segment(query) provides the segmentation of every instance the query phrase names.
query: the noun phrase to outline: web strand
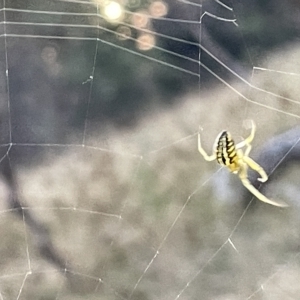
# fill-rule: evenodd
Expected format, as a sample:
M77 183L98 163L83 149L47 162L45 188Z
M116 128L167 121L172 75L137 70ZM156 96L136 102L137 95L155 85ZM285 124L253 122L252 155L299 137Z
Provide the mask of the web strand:
M5 33L5 41L7 37L39 38L46 39L52 38L55 39L72 39L70 40L96 41L96 45L97 51L99 42L133 54L160 64L199 78L199 74L193 72L144 54L96 37L87 37L75 36L71 37L65 36L31 35L24 34L20 35L14 34L9 34ZM221 66L224 68L239 80L250 88L289 102L299 105L299 101L286 97L277 94L252 85L251 83L244 79L230 68L201 44L193 43L180 39L157 33L152 31L152 34L164 38L200 47L200 48ZM56 26L70 28L94 28L98 30L102 30L115 35L114 31L99 25L95 26L76 24L65 24L22 22L14 22L6 21L5 24L10 25L37 26ZM210 73L217 79L228 87L232 88L232 86L210 69L198 59L198 60L182 55L176 53L154 45L154 48L164 53L176 56L179 58L198 64ZM25 13L58 15L75 16L81 14L52 11L54 12L32 10L12 9L4 8L3 11L12 11ZM245 100L257 105L270 109L273 109L278 112L294 117L299 118L299 114L294 114L280 109L276 109L270 105L264 104L248 98L242 93L234 89L234 92L239 95ZM99 13L87 13L82 16L91 17L103 18ZM93 83L93 75L95 64L93 64L92 74L88 80L92 86ZM211 16L208 11L201 14L201 18L205 15ZM140 29L145 32L149 32L149 29ZM137 41L134 38L128 37L129 40ZM127 23L127 26L134 28L135 27ZM174 23L180 20L174 19ZM202 24L198 20L196 24ZM258 67L254 67L253 70L258 69ZM88 100L88 108L89 106L90 100ZM96 51L94 59L96 59ZM91 85L90 87L90 92L92 89ZM121 22L124 26L126 24Z
M25 257L11 265L16 269L10 270L10 264L6 265L0 276L1 283L0 300L6 299L14 289L14 300L28 297L27 288L35 288L31 281L34 275L42 282L45 277L55 289L55 299L62 299L69 291L66 282L75 276L76 288L87 287L86 295L100 297L111 297L122 300L156 296L160 292L168 299L179 300L189 293L197 295L196 283L207 285L204 290L209 289L227 267L225 259L220 271L217 265L212 275L204 273L228 250L231 269L226 270L229 277L235 270L242 271L249 269L252 281L241 290L228 284L224 291L232 290L233 294L253 300L278 275L285 272L299 255L299 251L284 258L285 263L264 249L273 258L266 271L257 267L262 274L256 276L251 268L252 251L259 248L242 249L247 243L238 236L239 229L244 233L243 239L252 242L263 238L266 233L276 248L284 247L284 237L278 238L267 223L261 222L259 214L276 219L280 214L258 211L249 226L254 228L250 234L242 227L254 213L250 210L254 198L242 210L226 212L229 221L220 221L224 216L223 206L229 207L215 196L213 187L208 192L206 187L220 185L219 178L220 169L210 169L197 157L197 161L192 159L197 151L197 130L199 123L212 132L225 124L233 127L240 121L239 108L228 100L221 103L218 99L210 99L206 103L205 83L199 72L204 70L221 83L226 91L239 98L239 103L251 104L258 112L261 108L278 121L277 112L286 122L284 126L293 126L294 119L300 119L298 108L300 103L296 97L273 91L270 86L262 87L256 85L236 72L209 49L204 46L202 33L207 19L234 27L241 33L234 9L221 1L214 1L218 7L232 14L232 18L226 18L205 10L203 4L185 0L175 1L200 12L196 20L149 16L143 13L123 10L129 18L135 15L169 23L175 30L177 25L197 25L199 32L199 43L154 31L152 27L141 28L121 20L118 25L127 26L130 30L153 35L159 39L197 48L199 52L196 59L186 54L180 54L159 43L152 47L158 55L137 50L128 45L139 41L134 34L124 42L117 41L114 25L109 26L103 25L105 19L101 12L100 5L90 1L60 0L66 5L63 12L54 7L49 10L26 9L7 7L8 1L3 0L3 33L5 81L7 98L8 140L0 145L1 150L0 166L8 159L11 163L15 158L13 151L42 149L49 153L49 161L39 168L39 160L32 157L31 165L26 172L20 170L20 194L24 200L19 208L0 208L0 215L6 230L1 233L8 248L13 246L5 235L11 235L13 239L23 239L21 253ZM16 141L14 129L24 126L12 113L14 91L10 86L13 81L10 62L10 41L42 40L95 42L94 53L88 59L92 65L89 77L81 81L82 88L88 84L85 109L78 142L37 143ZM198 99L188 110L174 110L163 118L159 112L135 131L110 129L107 144L102 145L101 131L95 135L89 125L92 112L93 97L97 82L95 78L101 49L104 45L143 60L152 66L149 74L157 65L165 67L175 73L188 75L198 80ZM67 253L59 270L37 257L31 247L31 233L26 218L28 212L33 213L48 226L55 245ZM204 52L216 64L227 71L237 81L233 83L202 62ZM252 65L252 73L274 73L298 78L300 74L294 71L289 72ZM284 225L288 229L284 234L298 237L292 227L297 225L296 217L286 214ZM163 59L164 55L193 64L198 68L198 73ZM51 149L65 149L64 160L58 167L51 154ZM166 270L165 265L159 261L164 250L170 254L173 266ZM300 138L279 159L271 173L275 172L299 142ZM270 97L282 105L277 105L247 95L254 91L259 92L264 97ZM63 29L67 32L61 35L44 34L42 30L50 28ZM8 18L13 12L27 17L29 21L13 21ZM15 218L11 223L10 214L21 214L21 229L17 227ZM195 228L197 223L192 221L192 217L203 218L203 228ZM185 250L172 244L185 237ZM188 215L187 210L195 201L199 210ZM177 197L184 189L184 196L178 204L170 189ZM18 257L18 247L14 247L10 257ZM82 12L73 12L73 5L81 5ZM42 34L29 33L32 28L41 29ZM255 227L262 224L266 226L257 233ZM208 291L210 299L215 296L215 291ZM180 230L180 221L188 223ZM205 274L206 279L200 282L200 275ZM225 192L236 187L228 185ZM196 215L202 210L208 215ZM81 17L78 22L68 19ZM178 239L172 240L172 235L178 235ZM270 117L268 128L273 124ZM241 84L243 88L236 87L236 83ZM206 106L212 108L203 112ZM218 288L222 290L222 281ZM213 106L209 101L216 101ZM90 14L87 9L95 11ZM73 155L78 152L84 155Z
M155 253L155 254L147 265L147 266L142 274L139 278L134 287L129 297L130 300L136 290L141 281L159 254L160 251L163 246L168 238L172 230L173 230L186 207L189 203L191 199L203 186L207 184L207 182L211 180L211 178L219 171L217 171L206 180L191 194L188 197L181 208L167 232L159 245Z

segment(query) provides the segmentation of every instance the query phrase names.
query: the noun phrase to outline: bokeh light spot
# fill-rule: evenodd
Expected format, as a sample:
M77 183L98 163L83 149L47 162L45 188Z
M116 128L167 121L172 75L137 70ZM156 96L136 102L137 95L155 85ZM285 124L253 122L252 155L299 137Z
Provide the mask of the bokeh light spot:
M104 16L108 21L113 22L119 21L121 20L124 13L124 10L121 4L115 1L107 1L103 6L103 14Z
M132 23L135 27L140 28L145 28L147 25L149 21L148 11L141 10L134 13L133 14L131 20Z
M162 1L154 1L149 7L149 11L152 16L157 17L161 17L166 15L168 11L168 9L167 4Z
M137 38L137 48L141 50L146 51L150 50L154 47L155 43L155 39L154 35L150 34L143 34Z
M121 40L125 40L129 38L132 34L130 28L126 26L119 26L116 31L117 37Z

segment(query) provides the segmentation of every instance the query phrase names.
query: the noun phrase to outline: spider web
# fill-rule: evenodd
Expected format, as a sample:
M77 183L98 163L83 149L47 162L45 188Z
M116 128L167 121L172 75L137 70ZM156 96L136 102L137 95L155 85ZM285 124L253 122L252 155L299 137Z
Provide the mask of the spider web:
M1 248L0 299L195 299L296 299L299 294L299 220L297 206L297 170L292 169L274 182L266 192L274 198L278 196L293 204L295 209L281 209L252 201L244 203L238 180L228 181L216 164L206 162L197 151L197 136L200 125L203 145L208 151L220 130L227 128L237 140L249 133L243 126L243 120L253 119L258 126L253 148L273 136L298 124L300 116L298 99L299 73L299 45L295 44L283 47L266 55L263 61L257 60L243 35L235 8L220 1L214 1L221 15L205 9L205 3L178 0L182 8L193 8L195 16L168 19L164 16L151 16L158 21L172 22L175 31L180 30L180 24L195 24L194 30L200 42L191 42L157 31L150 26L138 30L152 36L143 43L139 39L142 35L127 35L128 30L133 31L138 29L126 21L119 21L121 42L116 36L114 25L103 23L103 2L75 1L25 1L20 7L12 1L2 0L1 68L1 164L8 160L17 177L17 191L21 202L21 218L15 213L19 210L8 206L10 192L6 183L1 183L2 198L1 213ZM135 126L122 129L95 119L95 112L99 112L97 79L125 75L103 73L101 66L114 63L116 53L123 53L122 61L133 58L139 71L127 83L148 79L157 65L188 81L196 81L198 88L185 94L180 102L168 109L156 109L151 106L146 114ZM216 27L232 26L241 37L241 42L247 50L251 73L244 73L221 59L215 49L206 47L204 24L213 21ZM42 237L37 234L29 216L33 216L41 226L45 226L59 260L52 264L39 252ZM151 43L153 37L199 47L198 58L172 52L165 44ZM180 63L170 62L161 54L172 54ZM113 94L115 88L110 80L107 85L107 96ZM83 120L72 130L72 118ZM125 10L127 15L144 16L137 9L135 13ZM205 77L218 81L212 89ZM139 50L128 45L128 40L141 46ZM100 49L106 49L105 57L99 56ZM78 64L70 64L75 54ZM281 161L287 156L288 152L281 157ZM211 67L210 61L218 67Z

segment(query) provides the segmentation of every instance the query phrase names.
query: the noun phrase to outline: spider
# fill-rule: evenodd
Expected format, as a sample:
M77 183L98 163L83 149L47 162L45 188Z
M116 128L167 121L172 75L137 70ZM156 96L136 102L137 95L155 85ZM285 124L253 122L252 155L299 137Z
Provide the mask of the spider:
M251 119L251 124L252 126L250 135L246 139L239 143L235 145L230 133L227 131L222 131L217 137L214 144L213 151L213 155L208 155L201 145L200 133L198 133L198 150L205 160L210 161L216 160L221 165L226 166L229 170L231 172L238 175L243 185L256 197L260 200L275 206L283 207L288 206L284 203L280 203L269 199L257 190L249 181L247 172L249 167L259 173L261 177L257 179L261 182L264 182L268 180L268 176L262 167L252 159L249 156L252 147L251 143L254 137L256 128L255 124ZM243 147L246 147L245 151L242 150Z

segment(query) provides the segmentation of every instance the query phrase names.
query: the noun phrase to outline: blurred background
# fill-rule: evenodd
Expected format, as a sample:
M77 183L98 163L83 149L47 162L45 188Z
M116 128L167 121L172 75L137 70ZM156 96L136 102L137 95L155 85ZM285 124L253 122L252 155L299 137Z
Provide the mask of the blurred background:
M0 138L1 200L0 223L0 299L150 299L172 300L203 299L231 300L240 299L298 299L300 294L299 233L299 175L297 159L283 168L276 165L263 192L269 197L287 202L290 206L284 210L245 196L241 181L213 162L206 162L197 150L197 133L201 130L202 144L209 154L216 137L221 130L228 129L237 143L250 133L244 121L250 119L256 121L257 129L252 152L255 159L266 142L287 130L297 128L300 116L299 100L300 66L300 6L298 1L258 0L233 1L225 0L77 0L1 0L0 78ZM297 147L300 130L296 129L291 147ZM282 162L288 154L274 154ZM278 145L285 142L284 134Z

